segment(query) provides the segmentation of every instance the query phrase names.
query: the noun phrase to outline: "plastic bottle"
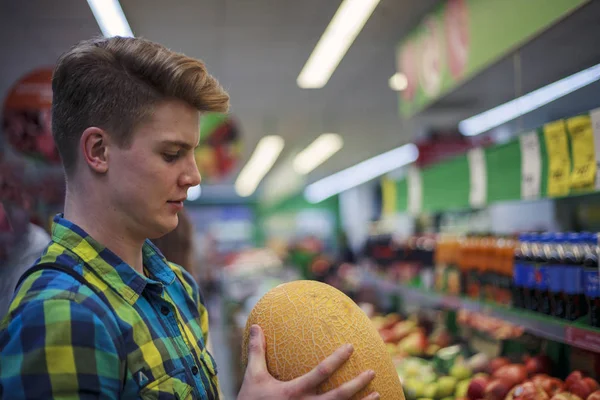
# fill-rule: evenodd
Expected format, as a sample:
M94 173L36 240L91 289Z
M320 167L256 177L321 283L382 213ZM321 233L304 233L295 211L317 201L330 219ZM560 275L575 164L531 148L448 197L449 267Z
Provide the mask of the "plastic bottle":
M583 263L584 267L583 284L589 312L589 324L595 327L600 327L600 284L598 258L599 252L598 239L598 235L593 233L587 233L583 235L584 250Z
M565 263L563 275L565 303L566 308L565 315L566 319L572 321L578 319L587 313L587 305L585 298L583 287L584 255L585 248L584 243L584 237L579 234L570 234L568 242L568 253L564 259Z
M555 248L556 251L548 264L547 274L548 278L548 289L551 306L551 315L560 318L565 318L566 308L566 299L564 291L564 286L565 260L569 258L569 246L565 246L565 242L572 240L569 236L565 237L564 235L556 235L554 238L555 244L560 245Z
M517 243L513 237L505 237L498 240L497 254L499 259L498 266L497 285L495 289L495 302L502 305L509 306L511 305L512 293L512 281L514 266L514 254Z
M529 244L530 250L526 256L522 271L523 275L524 299L525 308L532 311L537 311L537 301L535 297L535 292L536 282L535 277L536 267L536 263L542 255L541 249L540 236L539 234L530 234Z
M541 246L541 254L536 258L535 273L535 302L536 304L535 311L547 315L551 315L551 303L549 289L549 269L560 262L560 255L562 253L562 245L565 237L559 233L555 234L547 233L542 235L540 240Z
M512 293L512 305L516 308L525 308L525 291L524 282L525 284L524 273L525 265L527 257L530 253L530 242L531 236L528 234L521 234L518 238L518 242L515 247L514 256L514 261Z

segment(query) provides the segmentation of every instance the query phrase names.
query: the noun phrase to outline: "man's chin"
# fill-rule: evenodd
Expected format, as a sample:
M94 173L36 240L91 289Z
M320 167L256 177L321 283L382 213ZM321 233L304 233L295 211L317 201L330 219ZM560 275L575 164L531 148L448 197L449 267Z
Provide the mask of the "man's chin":
M148 230L148 239L153 240L161 237L175 230L178 224L178 217L174 215L174 218L165 219L158 224L156 224L153 228Z

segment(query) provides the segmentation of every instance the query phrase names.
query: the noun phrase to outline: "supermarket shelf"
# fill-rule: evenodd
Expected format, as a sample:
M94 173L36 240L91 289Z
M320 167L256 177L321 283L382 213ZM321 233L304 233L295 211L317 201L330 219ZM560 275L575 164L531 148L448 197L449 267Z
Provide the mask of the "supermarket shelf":
M425 308L440 308L461 309L485 314L505 321L524 328L528 332L539 337L564 343L587 350L600 353L600 330L576 323L570 323L550 317L527 311L511 309L493 304L475 301L467 298L437 293L428 290L406 286L391 282L366 271L362 278L362 285L374 285L381 291L388 294L396 294L402 296L403 300L411 304L417 304Z

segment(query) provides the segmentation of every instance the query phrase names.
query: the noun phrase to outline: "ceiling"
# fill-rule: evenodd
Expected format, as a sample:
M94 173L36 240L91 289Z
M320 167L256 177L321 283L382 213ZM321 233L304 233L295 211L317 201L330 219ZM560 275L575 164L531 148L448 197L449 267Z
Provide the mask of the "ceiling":
M245 159L249 156L259 139L266 134L278 134L284 137L286 146L278 164L286 163L292 152L302 149L322 132L338 132L344 137L345 147L308 177L312 181L410 141L431 127L455 127L458 121L512 98L515 93L513 59L508 57L431 106L428 110L409 120L399 119L397 94L388 88L387 80L395 71L395 45L429 12L438 4L438 0L382 0L324 89L304 90L297 87L296 78L318 40L340 4L340 0L180 0L169 2L162 0L119 0L134 33L205 61L211 71L231 94L232 112L240 123L244 137ZM51 65L62 52L79 40L99 34L99 28L85 0L30 0L22 1L0 0L0 52L3 56L0 78L0 97L24 72L42 65ZM523 93L600 61L600 49L593 40L600 32L600 2L593 3L525 47L521 54Z

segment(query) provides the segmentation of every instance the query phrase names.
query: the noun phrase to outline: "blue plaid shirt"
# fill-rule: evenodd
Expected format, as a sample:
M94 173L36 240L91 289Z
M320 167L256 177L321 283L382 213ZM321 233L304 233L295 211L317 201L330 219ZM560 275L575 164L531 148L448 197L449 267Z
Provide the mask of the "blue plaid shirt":
M39 261L56 263L73 269L98 290L99 295L64 272L49 270L37 271L23 282L10 305L9 312L0 326L0 397L14 399L49 398L72 399L132 399L218 399L219 393L215 362L205 347L208 331L208 317L194 279L180 267L166 261L158 249L148 240L143 247L143 262L148 277L140 274L74 224L59 215L54 220L51 242Z

